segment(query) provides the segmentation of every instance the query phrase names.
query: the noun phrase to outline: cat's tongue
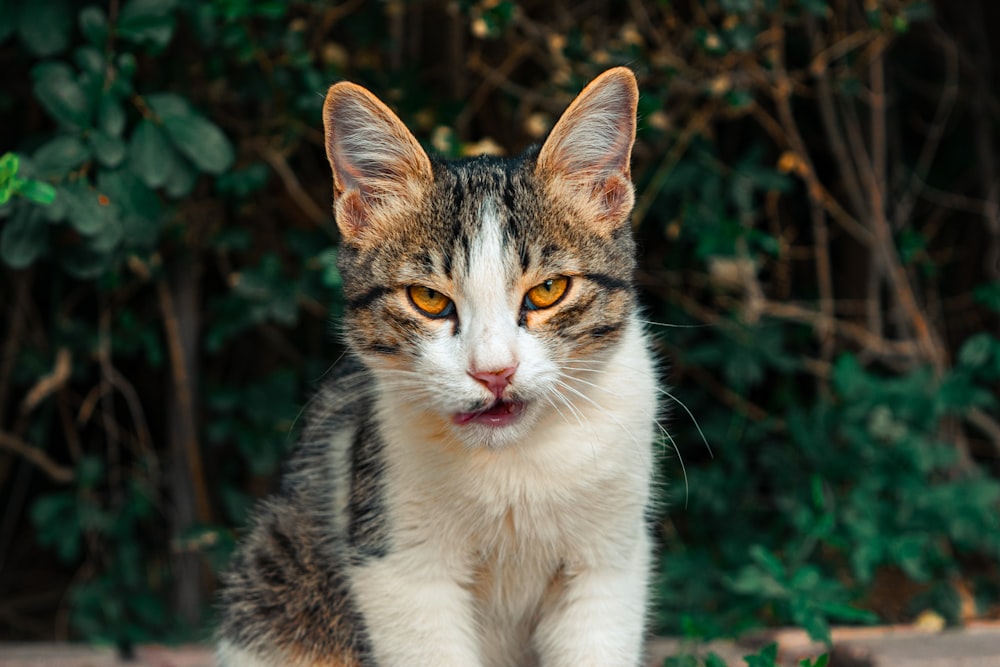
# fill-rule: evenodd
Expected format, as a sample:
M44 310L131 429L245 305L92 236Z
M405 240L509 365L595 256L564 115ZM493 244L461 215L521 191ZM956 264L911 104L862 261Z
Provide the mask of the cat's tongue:
M524 407L522 403L501 400L497 400L487 408L475 412L459 413L453 416L452 421L458 425L464 425L470 423L476 423L496 427L505 426L515 422L520 416Z

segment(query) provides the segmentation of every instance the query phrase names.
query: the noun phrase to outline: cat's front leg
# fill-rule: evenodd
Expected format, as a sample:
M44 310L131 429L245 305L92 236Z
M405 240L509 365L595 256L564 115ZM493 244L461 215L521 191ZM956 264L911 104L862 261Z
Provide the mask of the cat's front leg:
M396 552L370 561L352 573L352 591L359 605L371 642L378 667L479 667L481 663L473 620L471 595L460 586L455 576L437 559L410 552Z
M649 539L643 532L628 556L620 561L568 569L564 586L557 598L551 601L536 629L534 641L542 667L637 667L642 659L649 560Z

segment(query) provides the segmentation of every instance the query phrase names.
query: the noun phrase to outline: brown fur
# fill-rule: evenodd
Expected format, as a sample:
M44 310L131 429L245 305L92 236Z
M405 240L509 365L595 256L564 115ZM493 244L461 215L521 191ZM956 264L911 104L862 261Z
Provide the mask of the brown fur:
M486 156L451 163L429 159L397 117L379 100L353 83L333 85L324 104L324 121L334 185L336 219L343 236L338 258L347 306L343 331L351 354L313 402L304 434L283 481L281 493L263 503L224 580L220 637L230 646L258 657L264 665L371 667L375 664L368 631L351 587L351 569L383 557L395 547L385 510L393 490L387 489L381 427L375 410L373 369L408 369L440 327L461 327L460 319L430 319L413 308L405 292L408 285L424 285L449 296L467 282L473 241L482 223L483 201L495 202L504 237L501 261L517 277L510 287L515 299L554 274L571 278L565 297L552 308L522 311L520 323L559 360L596 359L615 347L637 305L632 282L634 247L627 219L634 199L627 176L635 122L597 162L584 170L573 158L592 139L576 127L575 117L594 112L589 103L620 105L615 115L634 119L636 96L634 80L626 70L614 70L603 79L627 94L574 101L543 147L511 160ZM495 451L470 449L451 436L447 419L429 412L417 412L411 426L435 445L427 457L465 457L470 470L497 465ZM503 570L502 553L484 553L466 586L477 600L489 599ZM541 610L556 606L573 573L564 563L554 571L541 598ZM513 508L508 508L499 525L489 528L513 545L521 528ZM425 512L431 515L449 499L430 496ZM366 143L358 126L377 139Z

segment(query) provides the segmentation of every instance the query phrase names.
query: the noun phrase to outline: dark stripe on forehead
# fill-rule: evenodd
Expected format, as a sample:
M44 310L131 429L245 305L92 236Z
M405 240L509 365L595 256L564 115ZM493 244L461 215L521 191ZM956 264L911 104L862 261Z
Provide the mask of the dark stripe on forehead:
M530 252L528 246L528 241L524 238L520 238L518 241L518 248L519 252L521 269L522 273L527 272L530 264Z
M516 187L512 178L511 179L511 174L504 172L503 194L502 194L504 205L509 214L513 214L517 206L518 199Z
M605 289L612 291L630 290L634 287L632 281L623 280L607 274L597 273L586 273L583 277Z
M347 302L348 308L353 310L364 309L385 295L394 291L386 286L378 286L371 289L360 296Z

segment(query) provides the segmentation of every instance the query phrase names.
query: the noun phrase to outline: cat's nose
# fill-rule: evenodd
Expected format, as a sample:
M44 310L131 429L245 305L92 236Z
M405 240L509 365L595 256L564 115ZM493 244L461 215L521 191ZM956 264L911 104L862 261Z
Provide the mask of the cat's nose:
M510 382L517 368L517 364L497 370L469 371L469 375L493 393L498 399Z

